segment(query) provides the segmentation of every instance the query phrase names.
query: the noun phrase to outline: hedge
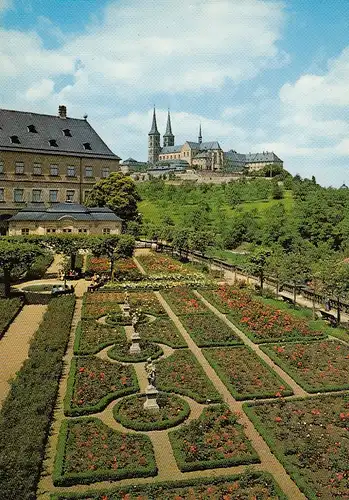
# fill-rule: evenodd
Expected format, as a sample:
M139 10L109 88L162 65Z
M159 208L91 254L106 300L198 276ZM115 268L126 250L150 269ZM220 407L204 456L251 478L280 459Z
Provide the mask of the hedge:
M2 336L3 336L13 320L23 307L23 301L19 298L13 298L11 299L0 299L0 340Z
M156 482L124 486L106 490L90 490L86 493L71 492L55 494L51 495L51 500L100 500L104 495L111 500L114 500L122 498L129 494L133 498L141 497L145 500L160 498L170 498L171 493L175 494L176 490L180 488L218 485L228 482L234 483L238 481L246 484L247 492L249 484L259 482L268 485L271 489L270 494L275 496L279 500L287 500L286 496L275 482L273 478L269 473L263 472L248 471L242 474L216 476L201 478L193 478L176 481L170 481L155 483Z
M34 280L43 278L47 270L53 261L54 257L52 253L47 252L37 257L32 265L26 273L25 278L27 280Z
M24 363L12 385L9 393L3 405L0 415L0 499L7 499L35 500L37 486L40 476L52 416L55 405L63 364L62 360L68 343L72 317L74 312L75 300L73 296L52 299L43 320L36 333L31 343L28 358Z

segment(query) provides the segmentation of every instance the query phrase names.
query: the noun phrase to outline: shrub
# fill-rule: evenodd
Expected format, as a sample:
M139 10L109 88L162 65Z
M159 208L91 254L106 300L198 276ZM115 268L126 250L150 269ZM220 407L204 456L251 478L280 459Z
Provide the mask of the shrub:
M54 408L63 364L62 360L68 342L75 301L73 296L52 299L43 320L36 333L31 343L28 356L12 385L0 413L0 446L1 496L5 499L35 500L37 485L39 478L52 416Z
M25 280L30 280L41 279L45 274L48 268L52 263L54 258L52 253L48 252L41 255L36 258L34 262L30 268L26 273Z
M0 299L0 339L22 307L23 304L20 298L13 298L11 299Z

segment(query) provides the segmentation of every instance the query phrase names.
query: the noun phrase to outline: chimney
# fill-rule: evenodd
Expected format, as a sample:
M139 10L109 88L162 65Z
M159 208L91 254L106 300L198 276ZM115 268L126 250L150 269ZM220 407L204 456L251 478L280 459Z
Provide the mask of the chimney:
M65 119L67 118L67 110L66 106L62 105L60 105L58 109L58 114L60 118Z

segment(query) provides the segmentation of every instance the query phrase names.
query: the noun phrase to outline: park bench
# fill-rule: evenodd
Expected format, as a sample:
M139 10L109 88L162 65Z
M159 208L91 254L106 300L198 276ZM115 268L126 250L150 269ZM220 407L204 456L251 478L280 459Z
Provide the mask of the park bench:
M289 304L294 305L294 303L293 299L289 297L284 295L280 295L280 296L283 300L285 302Z
M329 313L326 311L320 310L320 312L322 319L329 322L331 326L336 327L338 323L337 320L337 319L333 314Z

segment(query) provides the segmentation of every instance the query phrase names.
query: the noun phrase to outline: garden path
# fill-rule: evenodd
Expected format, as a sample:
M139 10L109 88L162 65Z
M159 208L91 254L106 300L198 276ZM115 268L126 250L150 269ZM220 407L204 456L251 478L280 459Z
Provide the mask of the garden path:
M25 305L19 314L14 320L1 340L0 345L0 360L3 360L0 364L0 407L7 396L10 389L9 379L14 378L25 360L28 356L29 347L29 343L32 337L37 330L42 320L47 307L46 305Z
M235 400L206 359L199 348L192 339L178 318L164 299L159 292L154 292L157 296L167 313L174 322L186 341L189 348L203 368L206 374L213 383L222 396L226 403L233 412L237 412L240 416L239 422L245 427L245 432L247 436L251 441L252 445L257 452L261 460L261 468L271 473L282 489L289 498L293 500L302 499L306 498L300 491L285 470L281 464L271 452L264 440L259 434L251 422L242 410L242 403ZM211 471L206 471L206 475L209 476Z
M61 254L54 254L54 258L53 261L46 271L45 275L55 275L58 277L61 270L61 266L64 259L64 256Z

